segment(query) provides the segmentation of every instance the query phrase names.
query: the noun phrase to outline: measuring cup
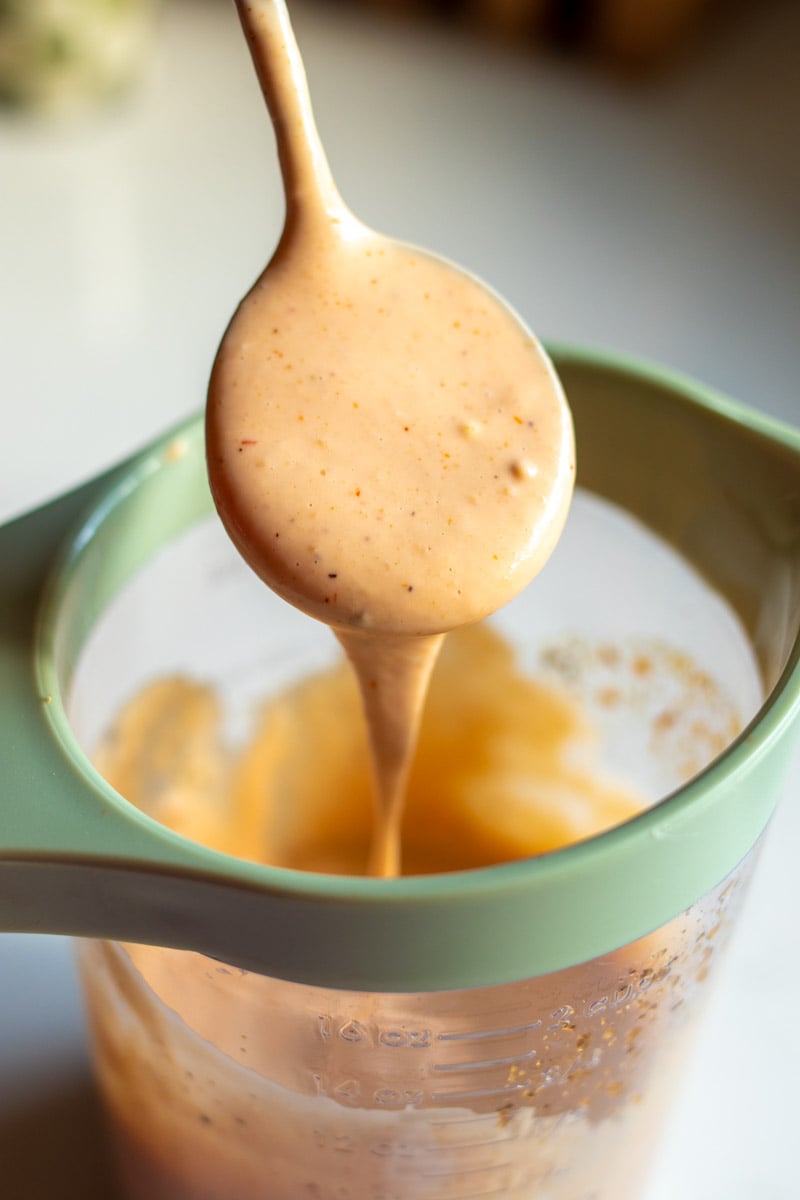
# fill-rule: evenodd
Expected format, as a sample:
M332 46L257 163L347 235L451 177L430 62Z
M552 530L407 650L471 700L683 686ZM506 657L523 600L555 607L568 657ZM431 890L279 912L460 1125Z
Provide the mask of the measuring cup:
M628 773L653 805L630 822L557 852L488 869L385 881L309 874L237 860L183 839L119 797L93 770L87 754L120 704L153 674L191 669L219 686L235 732L251 700L325 663L333 638L257 587L220 538L206 486L200 423L190 422L107 476L3 529L3 712L4 808L0 842L0 921L6 929L43 929L134 943L84 942L81 953L101 1084L114 1119L129 1197L301 1198L447 1200L491 1195L576 1200L637 1195L664 1105L777 795L798 708L800 596L800 439L796 433L666 373L566 349L553 354L577 422L580 496L554 560L531 590L497 617L527 665L579 690L603 731L610 769Z

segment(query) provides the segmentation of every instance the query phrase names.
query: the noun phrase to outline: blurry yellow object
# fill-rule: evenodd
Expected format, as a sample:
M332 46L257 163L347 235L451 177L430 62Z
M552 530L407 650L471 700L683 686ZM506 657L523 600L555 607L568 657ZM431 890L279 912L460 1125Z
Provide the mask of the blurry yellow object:
M138 78L151 49L158 0L2 0L0 7L0 102L8 106L58 113L84 108L88 103L125 90Z

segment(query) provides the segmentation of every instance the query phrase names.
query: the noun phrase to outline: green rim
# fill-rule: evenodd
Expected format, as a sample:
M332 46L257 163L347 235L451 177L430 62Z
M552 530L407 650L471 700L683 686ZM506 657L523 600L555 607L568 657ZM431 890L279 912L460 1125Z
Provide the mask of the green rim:
M87 557L112 521L148 511L148 489L160 489L172 518L163 524L150 522L136 546L110 566L90 608L100 608L150 554L210 505L197 491L197 455L202 456L201 418L186 422L129 463L65 546L43 596L36 641L36 667L41 690L55 699L45 710L49 727L82 784L106 810L110 805L121 818L116 869L218 886L225 879L231 905L250 897L247 920L264 920L259 930L244 930L239 943L216 946L212 933L201 948L267 972L318 984L395 991L488 985L556 970L616 948L664 924L715 886L749 852L764 828L775 805L791 739L787 736L800 711L800 641L796 624L780 676L756 718L723 755L689 783L631 821L581 843L536 858L477 870L386 881L302 873L245 862L186 841L132 807L100 778L77 743L65 714L61 694L92 620L75 618L76 601L85 602ZM582 372L607 387L634 385L642 394L679 403L701 419L719 418L736 438L758 437L760 455L789 454L797 513L800 509L800 434L669 371L591 351L550 348L559 373ZM49 855L64 866L86 854L63 846ZM187 455L164 469L177 438L186 441ZM789 557L800 574L799 528ZM97 860L109 857L106 832L97 842ZM192 477L196 494L176 500ZM65 635L65 613L74 626ZM581 422L578 414L579 472Z

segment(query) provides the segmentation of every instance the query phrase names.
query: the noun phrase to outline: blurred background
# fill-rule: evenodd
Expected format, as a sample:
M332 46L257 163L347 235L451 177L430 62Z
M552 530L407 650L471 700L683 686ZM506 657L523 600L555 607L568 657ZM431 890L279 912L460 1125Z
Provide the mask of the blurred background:
M385 232L434 248L486 278L546 338L593 345L668 364L780 419L799 423L800 263L800 3L782 0L289 0L321 129L342 193L359 216ZM1 0L0 15L0 410L4 423L0 472L0 520L37 503L114 462L201 405L215 348L235 304L266 262L280 232L283 204L271 133L232 5L223 0ZM800 816L790 786L766 849L744 924L724 971L682 1105L672 1124L646 1200L791 1200L798 1194L794 1127L800 1058L793 1026L799 987L793 847L800 844ZM112 1197L85 1055L82 1018L67 943L53 938L0 937L0 1171L8 1200Z

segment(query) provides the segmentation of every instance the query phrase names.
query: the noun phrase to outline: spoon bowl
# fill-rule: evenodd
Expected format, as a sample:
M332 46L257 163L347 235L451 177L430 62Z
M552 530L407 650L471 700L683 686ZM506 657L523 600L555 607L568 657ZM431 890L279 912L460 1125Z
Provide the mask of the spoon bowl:
M564 394L546 353L520 319L485 284L440 258L369 230L354 217L338 195L313 118L305 74L283 0L240 0L239 11L275 129L286 197L286 224L274 257L235 313L216 356L208 393L206 431L209 478L217 509L232 540L256 573L289 602L334 628L394 636L437 635L486 616L523 589L547 560L564 525L574 482L574 434Z

